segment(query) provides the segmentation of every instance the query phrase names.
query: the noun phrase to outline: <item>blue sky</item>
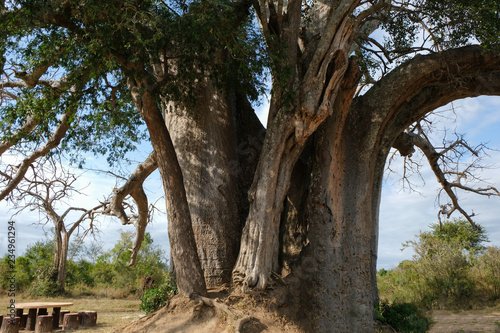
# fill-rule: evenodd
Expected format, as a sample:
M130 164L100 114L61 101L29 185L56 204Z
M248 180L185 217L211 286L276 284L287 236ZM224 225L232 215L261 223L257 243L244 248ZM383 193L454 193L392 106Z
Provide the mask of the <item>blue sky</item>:
M395 173L385 175L380 214L379 252L378 268L394 268L401 260L412 259L412 250L401 251L401 244L411 239L421 231L427 230L428 224L437 222L437 211L436 198L439 188L438 184L429 168L424 166L422 173L423 180L415 179L418 192L403 191L400 181L401 174ZM448 110L433 120L436 130L433 136L440 138L447 127L449 135L454 131L461 134L466 134L466 138L474 145L483 142L495 150L489 151L490 157L484 163L497 168L484 169L481 176L493 185L500 187L500 107L500 97L481 97L456 101L440 110ZM490 245L500 246L500 197L489 198L471 194L461 194L459 197L464 208L477 214L475 218L478 223L485 227L490 239ZM76 170L77 175L81 173L78 187L85 189L86 196L77 196L72 199L73 204L87 208L92 207L100 200L109 194L115 183L115 177ZM17 232L17 255L21 255L28 245L42 239L45 231L50 230L50 224L44 227L35 225L41 219L37 212L27 212L15 217ZM105 249L111 249L118 239L120 230L134 230L133 226L123 226L115 219L107 217L102 219L99 225L101 231L99 236ZM152 234L154 242L169 253L166 214L157 213L152 224L148 226L148 231ZM162 185L157 171L147 180L146 187L151 202L155 202L160 211L165 211ZM0 204L0 228L5 228L0 233L0 255L7 250L7 222L12 214L3 200ZM146 157L150 149L146 143L134 159L140 161ZM87 166L102 166L102 161L92 156L87 159ZM264 120L267 104L258 109L259 116ZM396 164L393 169L401 171Z

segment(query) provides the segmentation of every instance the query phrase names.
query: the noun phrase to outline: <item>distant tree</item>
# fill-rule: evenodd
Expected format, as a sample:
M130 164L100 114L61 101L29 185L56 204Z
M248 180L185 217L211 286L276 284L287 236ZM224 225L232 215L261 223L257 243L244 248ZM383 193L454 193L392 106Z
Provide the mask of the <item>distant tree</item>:
M438 223L430 224L430 231L421 232L414 240L407 241L403 245L404 249L410 247L415 251L415 259L427 258L432 260L434 256L438 253L439 249L443 247L456 249L457 253L461 253L465 256L475 256L481 251L485 249L484 242L488 242L488 237L484 229L480 226L472 225L467 221L463 219L456 219Z
M106 204L102 203L90 209L68 205L67 209L63 206L72 195L80 193L74 186L78 177L63 169L53 157L46 157L37 163L44 163L32 168L32 173L25 174L24 178L10 194L10 199L18 213L27 209L39 211L45 218L40 224L51 223L54 229L54 242L53 265L56 273L53 278L59 292L65 292L66 269L70 239L74 232L81 230L82 234L93 230L95 217ZM89 225L82 229L83 223L88 221ZM71 214L78 211L77 216ZM59 208L63 212L58 212Z
M57 269L54 264L54 253L55 245L54 238L47 234L45 239L28 245L25 252L22 256L18 256L16 260L16 284L20 289L29 293L33 296L56 296L59 292L57 281Z
M500 246L488 246L478 259L478 263L477 263L479 274L483 278L486 285L490 287L489 293L492 299L496 299L500 298Z
M469 253L476 254L485 249L485 242L488 242L488 237L484 228L480 226L472 225L467 221L459 218L460 219L447 220L441 223L434 223L430 225L430 232L432 236L444 241L445 242L457 242L463 245L463 248L469 252Z
M130 287L132 292L143 292L143 285L147 279L150 283L151 287L159 285L164 281L167 270L167 264L165 254L159 247L154 245L150 234L146 232L145 238L137 255L137 262L132 266L128 265L132 256L133 248L133 241L134 233L125 231L121 233L120 238L113 248L109 252L108 260L112 264L113 272L112 284L116 287Z

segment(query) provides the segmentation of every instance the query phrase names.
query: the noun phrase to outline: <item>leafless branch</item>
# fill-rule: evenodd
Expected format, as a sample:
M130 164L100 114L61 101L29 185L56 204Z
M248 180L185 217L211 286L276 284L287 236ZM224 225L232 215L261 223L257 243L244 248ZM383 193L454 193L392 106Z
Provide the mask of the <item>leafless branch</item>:
M473 148L461 137L455 141L444 147L439 152L428 140L422 136L414 133L407 133L412 141L425 155L438 181L441 185L443 190L451 200L451 204L442 205L439 215L445 215L448 219L454 211L458 211L470 222L472 226L477 227L472 218L475 213L469 213L465 211L460 204L454 189L458 189L486 196L500 196L499 192L494 186L482 187L475 187L463 184L462 180L467 178L467 174L470 173L471 164L463 170L457 170L450 171L446 169L450 161L455 161L464 155L459 148L465 149L470 153L477 158L483 146ZM445 175L456 175L455 181L449 181ZM446 157L450 152L454 152L452 157Z

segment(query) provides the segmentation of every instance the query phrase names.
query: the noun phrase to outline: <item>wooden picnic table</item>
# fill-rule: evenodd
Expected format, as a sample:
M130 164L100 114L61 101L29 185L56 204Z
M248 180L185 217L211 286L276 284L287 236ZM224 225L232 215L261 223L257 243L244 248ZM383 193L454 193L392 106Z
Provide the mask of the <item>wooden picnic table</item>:
M30 302L26 303L16 303L16 316L22 317L23 311L25 309L29 309L27 322L26 326L26 330L35 331L36 317L38 315L48 315L47 309L52 307L53 311L53 328L56 329L59 327L59 316L61 308L62 307L72 306L74 304L70 302Z

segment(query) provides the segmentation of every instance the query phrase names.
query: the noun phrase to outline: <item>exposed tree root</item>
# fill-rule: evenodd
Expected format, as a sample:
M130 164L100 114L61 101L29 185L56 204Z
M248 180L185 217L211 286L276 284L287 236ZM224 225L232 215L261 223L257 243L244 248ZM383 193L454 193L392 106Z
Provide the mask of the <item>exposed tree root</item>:
M198 301L199 302L195 307L195 311L199 309L203 305L215 308L225 313L229 316L234 317L242 316L242 314L240 311L234 310L229 309L229 307L215 299L208 298L203 296L197 296L193 299Z
M235 327L235 333L241 333L241 328L242 330L243 325L252 319L252 317L248 316L244 316L246 317L241 318L236 322Z

